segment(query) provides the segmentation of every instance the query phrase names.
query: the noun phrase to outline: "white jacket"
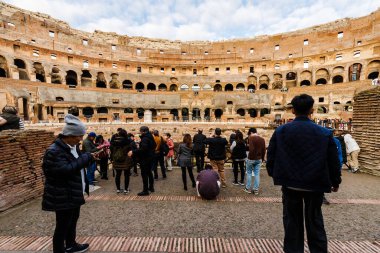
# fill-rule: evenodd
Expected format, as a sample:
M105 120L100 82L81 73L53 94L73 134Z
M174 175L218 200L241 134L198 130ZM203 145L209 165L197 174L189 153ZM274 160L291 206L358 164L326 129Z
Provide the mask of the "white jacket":
M344 134L344 142L345 140L347 154L351 153L351 152L360 150L360 148L356 141L354 140L350 134L346 134L345 136Z

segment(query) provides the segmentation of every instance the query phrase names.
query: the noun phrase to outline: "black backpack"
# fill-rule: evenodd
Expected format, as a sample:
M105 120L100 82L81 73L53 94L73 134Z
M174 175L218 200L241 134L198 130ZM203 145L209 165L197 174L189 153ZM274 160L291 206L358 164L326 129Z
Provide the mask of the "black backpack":
M126 161L127 157L127 146L116 146L114 149L114 153L112 157L114 162L118 163L122 163Z

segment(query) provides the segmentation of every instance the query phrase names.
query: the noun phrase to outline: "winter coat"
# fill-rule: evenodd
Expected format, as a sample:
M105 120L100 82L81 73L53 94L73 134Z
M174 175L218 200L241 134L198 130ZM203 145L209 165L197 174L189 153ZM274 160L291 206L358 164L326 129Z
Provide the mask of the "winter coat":
M128 156L128 152L132 150L131 144L131 140L123 136L116 135L111 142L111 148L110 146L111 154L111 158L113 169L120 170L125 170L129 169L133 166L133 162L132 158ZM120 148L124 154L125 158L125 160L121 161L115 161L114 156L115 154Z
M92 162L92 157L90 153L81 153L77 146L78 159L71 154L70 147L59 138L54 141L54 142L46 151L43 160L42 168L45 177L44 190L42 202L42 209L48 211L53 211L77 208L85 203L83 192L81 170L87 166ZM88 195L88 184L86 176L84 176L86 183L86 191Z
M345 136L344 134L344 139L346 146L346 150L347 154L349 154L353 152L354 151L359 151L360 149L359 145L357 143L350 134L346 134Z
M181 143L179 146L178 153L178 166L183 167L191 167L193 166L192 159L192 154L193 150L192 147L188 147L185 143Z
M153 137L151 133L148 132L141 135L140 138L141 140L138 149L133 151L133 156L137 158L141 165L142 164L150 164L152 161L154 157L155 153L156 144Z
M275 185L281 185L285 187L298 188L318 192L331 192L331 186L338 187L341 182L341 175L337 147L334 141L332 132L331 131L316 124L307 117L297 117L294 121L278 127L271 138L267 154L267 172L273 179Z
M204 153L205 151L205 146L204 141L208 138L203 134L197 133L199 134L195 134L193 140L193 147L194 153Z
M207 138L204 142L204 143L209 145L208 153L208 157L210 160L214 160L218 161L226 159L226 146L228 143L226 139L219 136L211 138Z
M2 113L4 114L0 114L0 117L4 118L7 122L4 125L0 126L0 131L14 129L20 129L20 119L17 115L9 113Z
M94 143L95 142L91 141L88 137L83 141L82 146L82 151L84 152L88 152L93 153L97 151L98 151L98 149Z
M233 141L231 148L233 147L232 152L232 159L234 160L238 160L245 159L247 156L246 149L246 145L244 141L239 142Z

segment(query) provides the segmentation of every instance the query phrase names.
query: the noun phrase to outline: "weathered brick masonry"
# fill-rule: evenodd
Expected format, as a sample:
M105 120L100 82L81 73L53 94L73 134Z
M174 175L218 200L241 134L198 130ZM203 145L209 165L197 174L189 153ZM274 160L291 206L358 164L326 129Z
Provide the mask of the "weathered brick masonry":
M54 139L53 132L50 132L42 130L28 130L24 131L10 130L8 131L2 131L0 134L0 145L1 149L0 162L0 211L6 210L14 206L39 196L42 194L43 188L42 157L47 147L51 144Z
M354 133L354 137L357 141L361 149L359 157L359 161L361 165L361 171L380 176L380 156L379 158L380 150L380 87L378 87L373 89L361 92L356 95L354 99L354 103L353 122L355 130Z

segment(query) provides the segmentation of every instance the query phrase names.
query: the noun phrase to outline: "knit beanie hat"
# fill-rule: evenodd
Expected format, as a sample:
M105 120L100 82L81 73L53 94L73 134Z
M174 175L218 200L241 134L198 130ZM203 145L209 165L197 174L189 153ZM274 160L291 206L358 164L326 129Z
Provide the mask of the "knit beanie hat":
M86 131L86 128L84 124L75 116L71 114L67 114L65 117L64 122L65 120L66 125L64 126L61 134L65 136L81 136L85 135Z

